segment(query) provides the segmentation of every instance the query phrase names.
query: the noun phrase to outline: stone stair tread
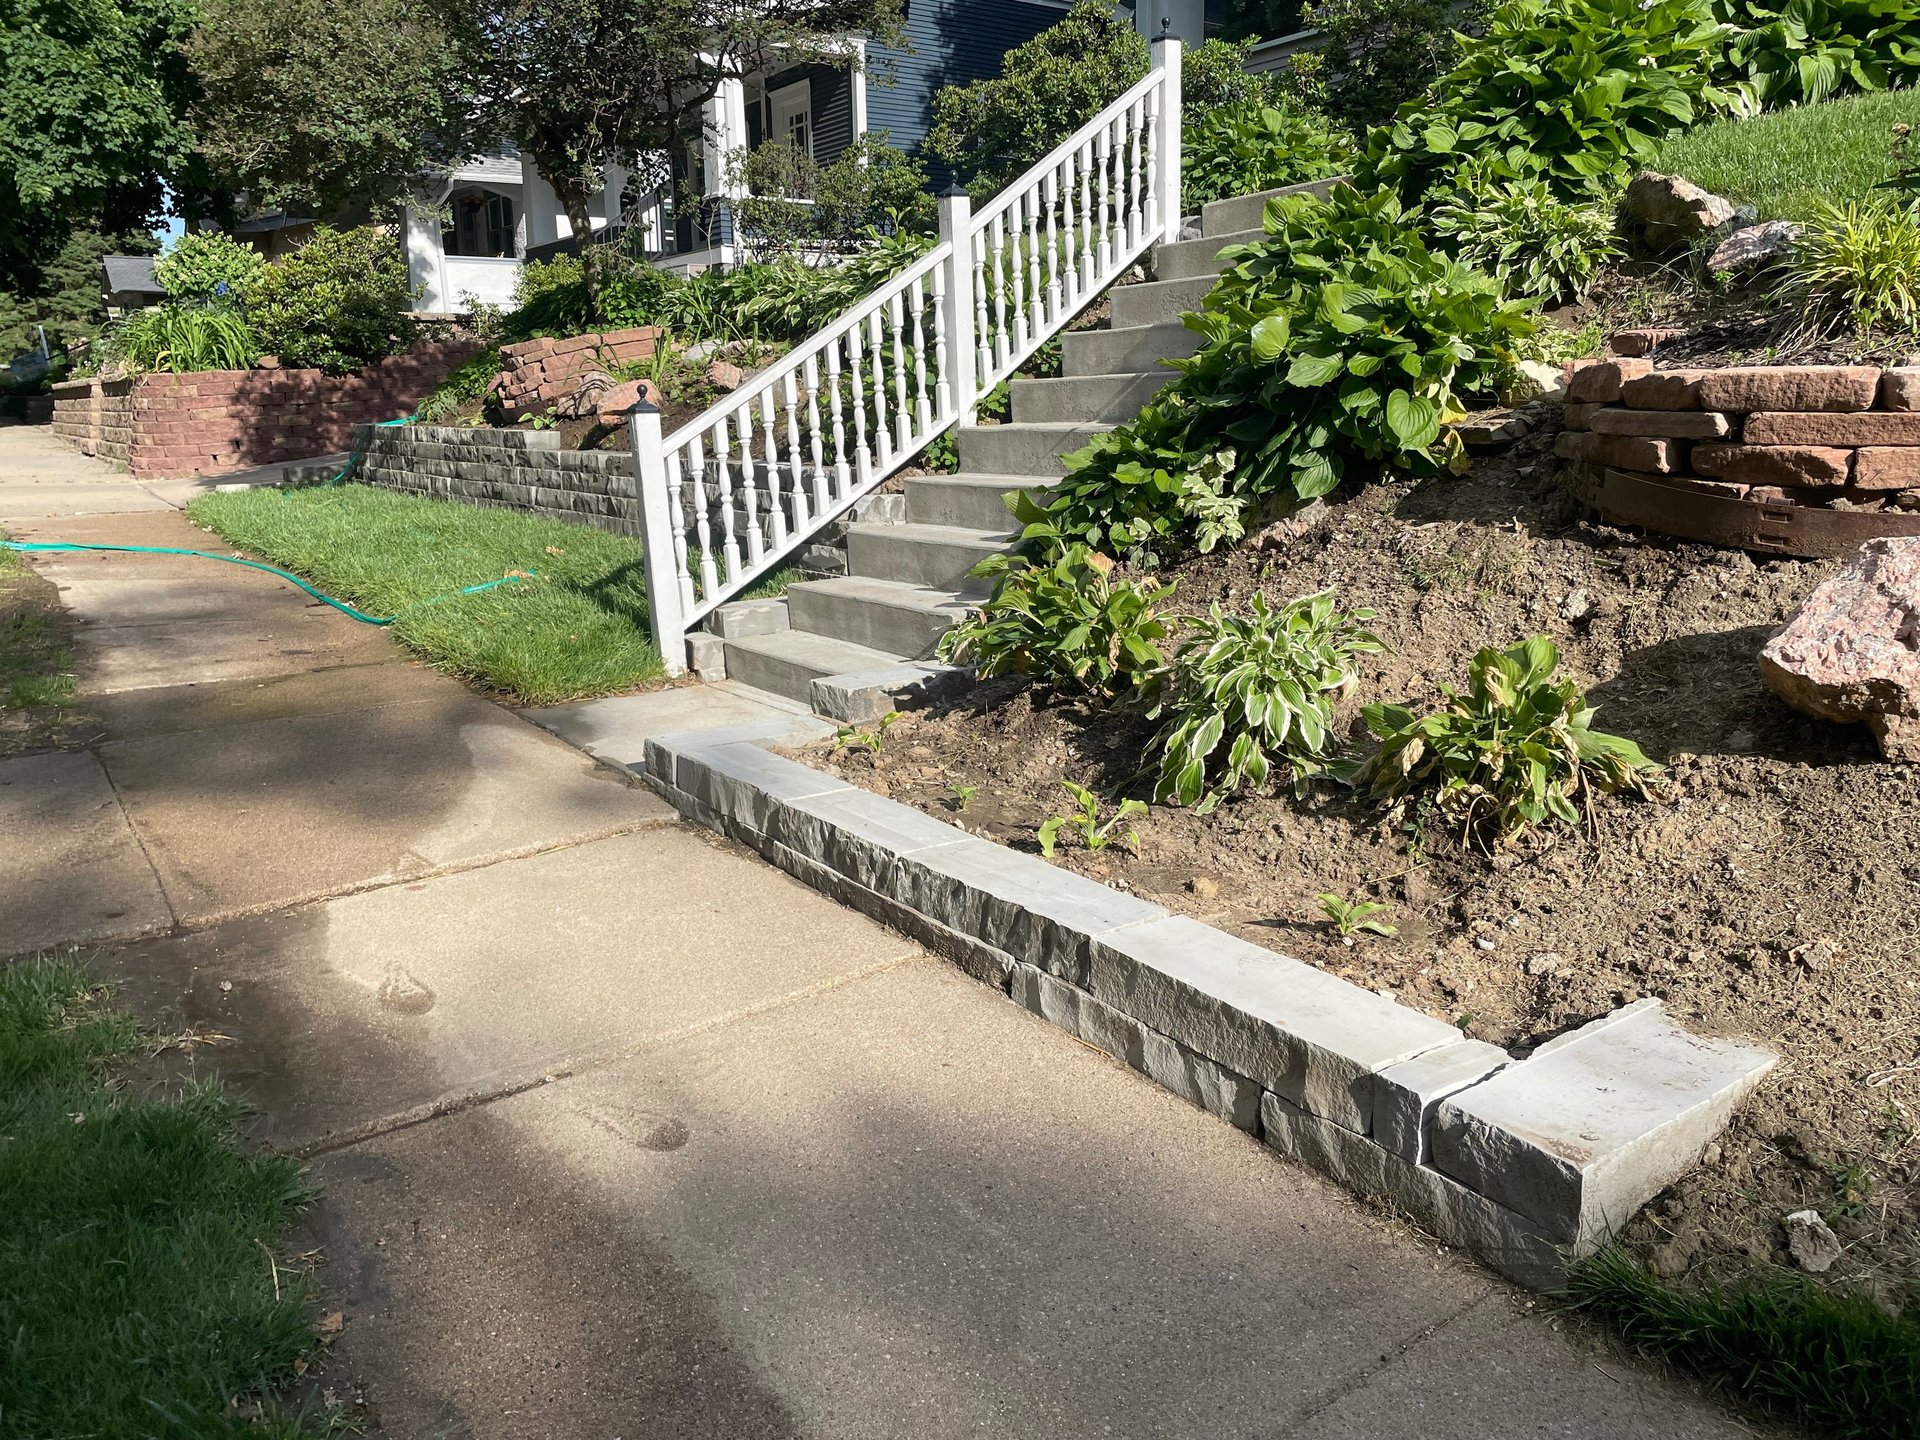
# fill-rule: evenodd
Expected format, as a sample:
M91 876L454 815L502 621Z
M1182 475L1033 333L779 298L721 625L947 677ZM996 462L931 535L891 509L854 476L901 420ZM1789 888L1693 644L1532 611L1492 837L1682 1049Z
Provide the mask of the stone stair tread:
M809 631L789 630L763 635L752 636L726 641L729 651L738 650L774 658L813 670L822 675L849 673L895 664L907 657L857 644L831 636Z
M957 590L862 576L837 576L823 579L800 582L788 587L789 592L800 590L851 597L871 603L891 605L904 609L933 612L951 609L967 610L977 603Z
M1012 530L992 531L916 522L885 523L857 522L846 526L849 533L882 535L910 542L945 544L971 544L986 547L1005 546L1017 536Z

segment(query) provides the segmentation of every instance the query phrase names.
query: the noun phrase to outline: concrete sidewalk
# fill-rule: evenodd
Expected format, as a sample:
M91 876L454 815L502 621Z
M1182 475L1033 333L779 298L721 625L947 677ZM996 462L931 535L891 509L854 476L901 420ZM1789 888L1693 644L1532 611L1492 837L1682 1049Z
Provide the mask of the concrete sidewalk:
M83 687L103 725L86 749L0 762L0 955L68 942L108 943L100 963L151 1022L190 1037L166 1062L230 1081L257 1104L261 1139L309 1157L323 1195L312 1221L325 1303L346 1316L322 1380L385 1437L1194 1437L1731 1437L1747 1433L1686 1388L1610 1353L1502 1284L745 852L684 826L629 776L399 655L388 639L238 567L93 556L44 565L79 616ZM541 722L619 758L648 732L736 714L752 697L685 690L544 712ZM185 522L159 511L90 520L91 534L168 544Z

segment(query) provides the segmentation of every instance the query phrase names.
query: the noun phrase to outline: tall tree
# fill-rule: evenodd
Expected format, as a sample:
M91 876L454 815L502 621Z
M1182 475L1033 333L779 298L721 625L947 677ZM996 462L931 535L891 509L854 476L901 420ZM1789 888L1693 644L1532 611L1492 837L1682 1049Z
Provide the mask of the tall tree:
M77 236L146 231L163 215L169 182L183 184L191 169L191 144L183 118L192 83L177 45L192 23L190 0L0 0L0 284L18 324L36 318L35 305L56 291L65 296L73 287L67 271Z
M191 111L198 146L209 168L256 204L314 208L329 218L367 213L403 197L417 176L443 169L471 147L459 61L427 0L201 0L201 21L186 49L200 88Z
M550 182L575 234L584 242L591 236L590 203L602 186L605 165L673 149L701 137L703 108L725 80L768 68L810 63L851 64L849 53L833 42L854 34L896 39L902 0L433 0L469 81L480 129L514 141ZM582 243L589 300L598 311L605 257Z

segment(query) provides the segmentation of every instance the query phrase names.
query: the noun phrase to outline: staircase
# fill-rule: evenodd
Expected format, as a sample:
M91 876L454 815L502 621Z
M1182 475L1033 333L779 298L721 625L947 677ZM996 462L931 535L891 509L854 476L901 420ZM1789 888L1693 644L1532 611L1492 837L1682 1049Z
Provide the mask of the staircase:
M983 558L1009 550L1015 535L1005 499L1018 491L1045 492L1064 472L1062 457L1136 414L1143 404L1174 377L1160 361L1194 354L1200 338L1181 323L1181 314L1198 309L1220 273L1219 250L1258 238L1265 204L1273 195L1329 188L1331 181L1220 201L1204 208L1197 237L1153 247L1155 281L1111 289L1111 329L1063 333L1062 377L1011 383L1011 422L958 429L959 473L907 478L897 519L856 521L847 528L848 575L791 585L782 599L722 604L709 618L708 652L731 680L801 702L841 719L866 719L891 707L889 696L925 682L939 637L989 592L990 584L967 575Z

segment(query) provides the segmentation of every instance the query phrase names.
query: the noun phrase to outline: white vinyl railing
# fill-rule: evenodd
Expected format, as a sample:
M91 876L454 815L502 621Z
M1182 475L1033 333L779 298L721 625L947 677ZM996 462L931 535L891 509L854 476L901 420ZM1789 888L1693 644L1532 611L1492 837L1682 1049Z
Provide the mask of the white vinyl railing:
M684 669L685 636L719 605L736 597L957 423L972 423L978 400L1085 309L1156 241L1177 236L1180 214L1180 41L1157 39L1150 73L974 214L963 191L942 197L939 243L835 320L668 437L655 407L642 403L631 416L640 530L655 638L671 674Z

